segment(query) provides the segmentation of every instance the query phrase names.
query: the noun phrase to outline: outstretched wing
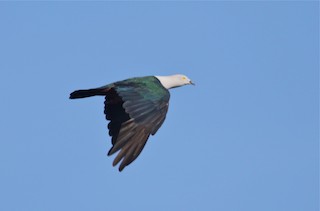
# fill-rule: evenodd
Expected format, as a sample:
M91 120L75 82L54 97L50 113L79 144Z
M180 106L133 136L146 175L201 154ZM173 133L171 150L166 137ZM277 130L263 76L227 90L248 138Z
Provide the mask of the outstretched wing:
M111 121L108 125L109 131L109 135L112 136L112 147L108 153L109 156L120 150L113 163L114 166L121 162L119 169L121 171L138 157L145 145L151 133L153 136L163 123L165 119L168 108L168 104L170 96L169 92L161 84L155 77L150 77L143 79L137 78L115 83L113 88L109 90L106 96L105 107L106 118Z

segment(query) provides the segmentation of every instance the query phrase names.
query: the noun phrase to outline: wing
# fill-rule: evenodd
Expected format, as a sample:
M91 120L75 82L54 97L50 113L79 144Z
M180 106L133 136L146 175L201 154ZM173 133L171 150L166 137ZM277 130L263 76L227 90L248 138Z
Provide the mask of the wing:
M117 82L113 88L111 88L106 96L105 107L106 118L111 121L108 125L109 131L109 135L112 136L112 147L108 153L109 156L120 150L113 163L114 166L121 162L119 169L121 171L138 157L145 145L151 133L153 136L161 126L165 119L168 108L168 104L170 96L168 90L164 88L156 78L151 80L127 81Z

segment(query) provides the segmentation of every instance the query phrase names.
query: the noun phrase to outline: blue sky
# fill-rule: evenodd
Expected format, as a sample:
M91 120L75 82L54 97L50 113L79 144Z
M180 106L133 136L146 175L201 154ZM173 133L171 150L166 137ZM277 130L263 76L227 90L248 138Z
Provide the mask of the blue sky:
M319 209L319 10L319 2L246 2L0 2L0 9L0 71L1 104L0 163L0 210L79 210L196 210L243 211L315 211ZM112 167L113 157L105 156L111 145L103 110L103 97L97 97L80 100L68 100L69 93L77 89L91 88L135 76L156 75L168 75L176 73L185 73L196 83L195 87L188 86L172 90L169 111L166 121L156 135L151 137L139 158L122 172Z

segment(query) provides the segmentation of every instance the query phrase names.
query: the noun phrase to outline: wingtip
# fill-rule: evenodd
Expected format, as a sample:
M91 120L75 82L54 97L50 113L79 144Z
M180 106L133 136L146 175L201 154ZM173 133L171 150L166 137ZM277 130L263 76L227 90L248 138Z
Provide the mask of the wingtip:
M107 156L111 156L113 154L112 151L113 147L108 151Z
M122 172L123 170L126 166L126 165L121 164L118 169L119 172ZM114 167L119 163L117 162L113 162L112 165Z
M123 165L123 162L119 167L119 172L123 172L122 171L126 166L127 165Z
M114 168L121 160L122 159L118 160L120 159L116 157L113 162L112 165ZM118 169L120 173L127 165L122 162L121 163Z
M116 149L113 145L108 152L107 155L110 156L117 152L119 149Z

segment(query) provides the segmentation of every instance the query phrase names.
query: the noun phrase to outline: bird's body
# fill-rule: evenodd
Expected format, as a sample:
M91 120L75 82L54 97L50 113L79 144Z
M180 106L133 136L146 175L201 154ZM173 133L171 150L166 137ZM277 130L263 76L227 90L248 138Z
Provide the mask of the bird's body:
M98 88L85 90L77 90L70 94L70 99L83 98L93 96L105 96L105 106L104 111L107 120L111 120L108 125L109 134L112 138L112 147L107 154L111 155L120 150L113 163L114 167L122 160L119 169L121 171L128 165L138 157L145 145L150 135L154 135L158 130L164 121L168 109L170 94L167 89L193 83L185 75L174 75L172 76L154 76L138 77L112 83Z

